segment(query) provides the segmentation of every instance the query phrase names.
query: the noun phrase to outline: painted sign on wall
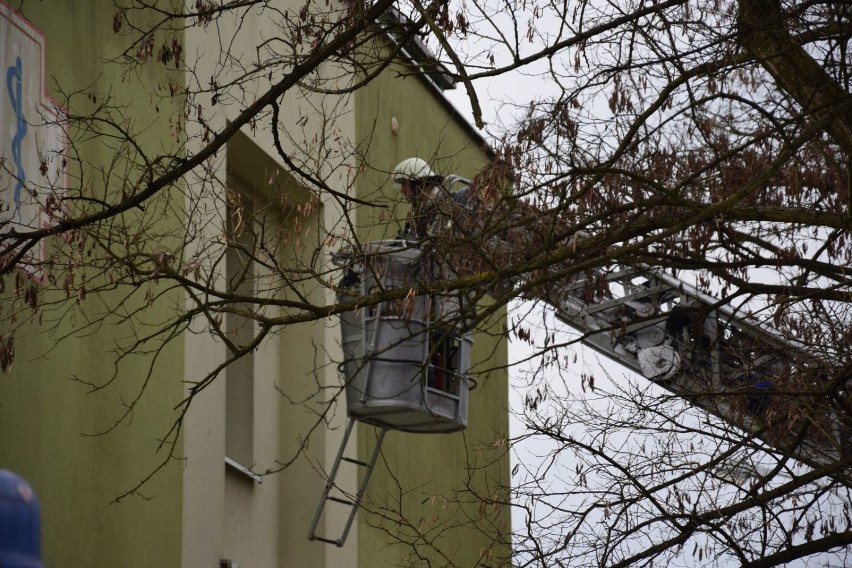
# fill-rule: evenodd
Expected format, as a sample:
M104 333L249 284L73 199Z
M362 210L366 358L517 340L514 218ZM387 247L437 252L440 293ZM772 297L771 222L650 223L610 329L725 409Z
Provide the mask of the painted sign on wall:
M47 204L63 193L65 137L58 105L46 95L46 42L43 34L19 14L0 1L0 234L20 233L48 226L52 219ZM43 249L29 252L23 264L35 271L43 258Z

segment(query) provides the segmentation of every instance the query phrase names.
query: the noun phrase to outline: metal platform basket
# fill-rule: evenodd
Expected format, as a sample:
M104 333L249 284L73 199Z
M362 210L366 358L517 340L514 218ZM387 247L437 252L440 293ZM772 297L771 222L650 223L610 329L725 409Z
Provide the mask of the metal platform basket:
M340 295L343 300L390 290L412 290L404 297L340 315L344 358L341 367L344 377L348 413L352 418L389 429L411 432L434 433L459 431L466 427L470 381L468 377L472 344L471 333L461 329L462 297L419 295L414 292L415 287L435 277L435 268L421 251L396 241L382 241L365 245L359 257L349 256L347 287Z

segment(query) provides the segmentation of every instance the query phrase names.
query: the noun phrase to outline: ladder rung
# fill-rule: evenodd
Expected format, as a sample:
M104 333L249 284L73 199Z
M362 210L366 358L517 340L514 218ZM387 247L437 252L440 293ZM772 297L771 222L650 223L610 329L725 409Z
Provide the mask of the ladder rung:
M342 459L347 462L355 464L360 466L367 467L372 467L372 464L359 460L353 458L345 457L346 456L342 457Z
M339 503L352 506L356 504L353 501L332 496L328 496L328 500L330 500Z
M315 536L314 535L313 540L318 540L326 543L333 544L337 546L341 546L342 542L338 539L339 540L334 540L330 539L320 536Z

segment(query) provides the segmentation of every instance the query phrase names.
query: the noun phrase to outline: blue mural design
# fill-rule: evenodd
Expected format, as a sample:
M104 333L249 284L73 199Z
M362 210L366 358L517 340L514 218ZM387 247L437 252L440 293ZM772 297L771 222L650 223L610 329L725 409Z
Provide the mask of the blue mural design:
M21 191L26 180L22 156L22 143L27 131L27 124L23 112L22 85L22 65L21 58L17 56L15 65L9 67L6 76L7 91L16 117L16 131L12 139L12 156L17 172L17 179L14 191L15 212L20 221Z

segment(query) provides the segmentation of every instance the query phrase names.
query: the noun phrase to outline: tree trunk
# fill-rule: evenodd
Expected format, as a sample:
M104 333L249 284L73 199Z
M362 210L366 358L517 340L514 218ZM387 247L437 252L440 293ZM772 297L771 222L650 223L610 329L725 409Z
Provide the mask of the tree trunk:
M779 0L739 0L738 22L740 29L739 43L753 59L768 71L779 87L798 103L806 115L826 123L825 129L846 154L852 155L852 96L834 80L806 50L796 41L785 27Z

